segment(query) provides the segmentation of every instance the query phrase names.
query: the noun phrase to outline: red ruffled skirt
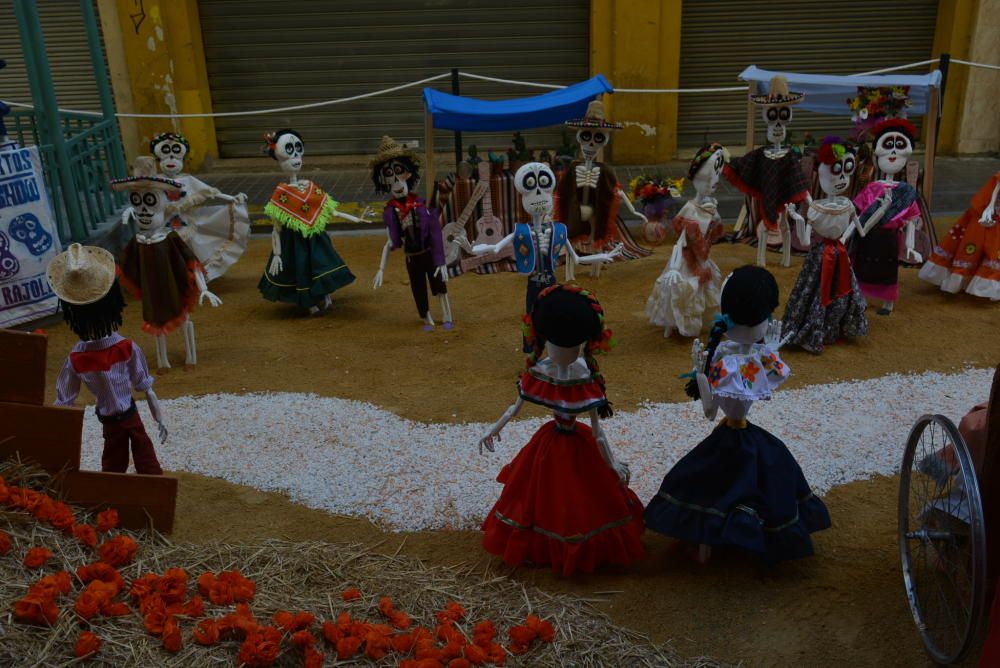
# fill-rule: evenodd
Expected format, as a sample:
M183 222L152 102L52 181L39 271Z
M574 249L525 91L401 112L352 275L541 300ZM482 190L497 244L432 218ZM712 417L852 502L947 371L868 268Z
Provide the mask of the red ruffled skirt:
M589 573L604 565L626 565L643 557L644 551L640 538L644 528L643 506L633 491L621 483L613 469L606 464L588 425L552 421L542 427L512 461L502 469L497 479L505 488L483 524L484 549L503 558L509 566L549 564L564 575L580 572Z

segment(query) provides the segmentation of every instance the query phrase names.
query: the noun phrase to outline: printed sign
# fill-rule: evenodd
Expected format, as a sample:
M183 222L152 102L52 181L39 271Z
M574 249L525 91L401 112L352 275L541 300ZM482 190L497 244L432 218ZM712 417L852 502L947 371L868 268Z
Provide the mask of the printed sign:
M38 148L33 146L27 148L0 151L0 328L8 327L53 314L57 311L58 301L47 281L46 271L49 261L61 252L50 201L45 185Z

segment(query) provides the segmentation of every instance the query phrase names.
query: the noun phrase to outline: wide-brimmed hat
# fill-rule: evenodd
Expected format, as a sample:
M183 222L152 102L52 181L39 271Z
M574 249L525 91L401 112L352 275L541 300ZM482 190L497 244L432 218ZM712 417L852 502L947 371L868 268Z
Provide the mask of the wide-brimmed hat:
M114 257L110 252L102 248L72 243L68 249L51 260L47 269L47 280L58 298L71 304L82 305L93 303L99 300L107 294L114 283L116 274Z
M767 94L757 94L749 96L750 101L755 104L765 106L788 105L793 105L798 103L804 98L804 94L800 92L789 92L787 78L781 75L777 75L771 78Z
M579 119L573 119L565 122L566 126L577 128L617 130L624 127L622 123L613 122L606 119L603 103L599 100L594 100L589 103L584 117Z
M183 184L172 179L156 176L133 176L124 178L112 180L110 183L112 191L125 191L142 189L151 190L159 190L169 192L178 192L183 190Z
M368 162L369 169L395 158L406 157L415 162L419 162L417 156L409 149L404 147L398 142L388 135L384 135L381 139L377 154Z

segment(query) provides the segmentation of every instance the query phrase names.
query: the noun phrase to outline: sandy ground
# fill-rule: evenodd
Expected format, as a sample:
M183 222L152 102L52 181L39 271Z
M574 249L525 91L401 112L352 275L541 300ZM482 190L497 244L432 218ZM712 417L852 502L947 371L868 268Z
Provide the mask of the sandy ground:
M335 244L360 279L334 295L334 311L319 318L302 317L291 307L263 301L255 288L267 256L268 241L255 239L241 262L212 286L226 304L196 310L200 364L185 372L181 335L169 338L174 369L158 378L156 388L165 397L215 392L302 391L372 402L413 420L453 422L495 419L514 397L513 381L523 365L518 331L525 279L519 275L463 276L449 283L458 327L452 331L421 332L399 254L391 257L385 287L374 293L370 287L383 237L336 237ZM603 606L616 622L675 643L680 652L757 665L860 666L918 666L927 663L903 597L895 529L896 479L880 479L836 488L826 497L835 527L816 536L818 557L767 571L738 555L716 555L706 567L698 567L678 553L674 543L657 535L646 535L649 557L633 571L562 580L539 568L518 570L512 576L543 588L589 596L598 591L616 591ZM1000 359L1000 306L967 296L950 296L918 280L915 270L903 270L902 299L891 317L871 316L871 334L865 339L831 347L820 357L789 349L785 357L794 371L789 387L902 372L992 366ZM269 536L377 543L386 551L401 550L434 564L495 563L482 553L477 532L385 533L363 521L305 509L282 497L195 475L181 474L176 541L239 541ZM680 374L689 369L690 340L665 337L644 319L644 302L670 251L663 246L649 259L614 265L597 280L581 274L579 282L598 293L620 346L602 361L612 401L627 410L647 401L682 401ZM64 326L50 327L50 387L74 338ZM754 259L751 247L722 245L712 251L723 272ZM153 355L152 341L139 330L139 307L131 305L123 330ZM786 299L802 261L796 258L791 268L772 267Z

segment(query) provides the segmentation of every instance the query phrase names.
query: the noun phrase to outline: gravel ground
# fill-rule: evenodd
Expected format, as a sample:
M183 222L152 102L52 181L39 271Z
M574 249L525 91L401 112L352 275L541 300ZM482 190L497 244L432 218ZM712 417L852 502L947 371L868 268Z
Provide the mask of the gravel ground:
M476 445L488 424L426 424L405 420L372 404L299 393L215 394L163 401L171 436L157 451L166 470L202 473L262 490L284 492L295 502L334 513L369 519L392 530L465 529L477 527L500 492L494 475L545 420L539 417L509 423L497 453L479 457ZM773 401L757 403L750 418L774 433L789 446L816 492L824 493L836 485L896 471L907 433L915 419L925 412L941 413L957 421L988 390L992 369L971 369L955 374L888 375L869 380L818 385L778 392ZM713 425L704 419L697 403L649 404L633 412L620 412L605 425L618 456L631 464L633 488L643 500L652 497L668 468L709 433ZM83 468L98 469L102 441L99 424L89 406L84 435ZM144 404L142 413L147 425L153 425Z

